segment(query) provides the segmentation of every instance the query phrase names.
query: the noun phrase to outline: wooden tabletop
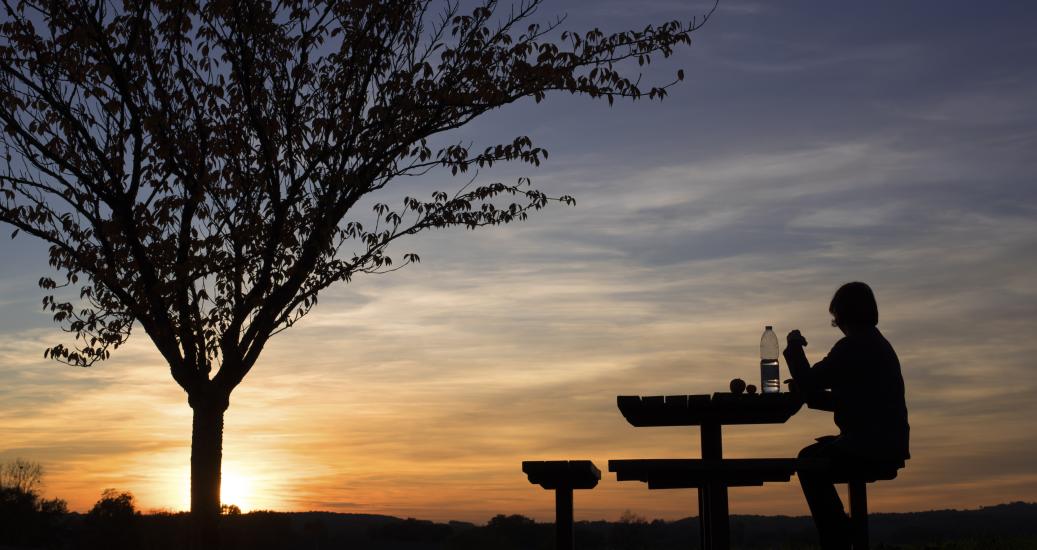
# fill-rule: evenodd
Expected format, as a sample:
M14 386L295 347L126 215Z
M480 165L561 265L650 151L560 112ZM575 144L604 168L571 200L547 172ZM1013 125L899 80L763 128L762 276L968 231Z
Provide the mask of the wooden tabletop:
M711 395L629 396L617 396L617 404L620 411L630 424L636 427L663 426L692 426L706 424L717 424L722 425L784 423L800 409L803 403L799 396L793 393L753 394L716 393Z

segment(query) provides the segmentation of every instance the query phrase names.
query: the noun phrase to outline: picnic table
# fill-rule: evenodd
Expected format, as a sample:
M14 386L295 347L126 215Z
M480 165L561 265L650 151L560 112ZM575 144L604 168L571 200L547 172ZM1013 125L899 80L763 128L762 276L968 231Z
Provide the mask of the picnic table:
M794 458L723 459L721 426L727 425L768 424L784 423L802 407L803 400L795 393L751 394L716 393L711 395L617 396L618 409L631 425L637 427L653 427L700 426L701 459L653 459L609 460L609 471L616 473L618 481L636 480L647 483L650 489L696 488L699 494L699 514L703 549L727 549L730 543L728 500L727 488L731 486L754 486L769 482L788 482L797 467Z

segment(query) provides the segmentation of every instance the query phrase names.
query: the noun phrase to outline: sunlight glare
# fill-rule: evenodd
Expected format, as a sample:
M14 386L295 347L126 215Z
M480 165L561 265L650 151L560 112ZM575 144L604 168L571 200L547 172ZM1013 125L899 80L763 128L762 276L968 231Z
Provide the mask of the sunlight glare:
M237 471L229 469L225 469L222 474L221 489L221 503L228 505L237 505L243 512L251 509L252 505L252 486L251 479Z

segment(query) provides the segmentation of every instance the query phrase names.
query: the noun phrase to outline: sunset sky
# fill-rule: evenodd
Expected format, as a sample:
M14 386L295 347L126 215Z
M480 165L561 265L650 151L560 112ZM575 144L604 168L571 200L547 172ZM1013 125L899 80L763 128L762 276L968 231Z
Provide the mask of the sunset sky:
M576 207L549 207L522 224L478 231L453 230L421 235L395 249L421 254L422 263L388 275L362 277L324 292L318 307L294 328L272 339L259 363L231 397L224 442L224 501L249 509L323 510L483 522L499 512L553 518L553 497L526 482L521 460L591 459L604 471L609 458L698 458L697 428L631 428L615 408L615 396L709 393L724 390L734 376L758 382L758 340L765 324L783 334L797 327L809 338L808 356L818 361L839 336L826 310L832 293L843 281L862 280L872 285L880 302L880 327L899 353L906 382L913 458L898 479L870 487L870 509L879 512L973 507L1035 498L1037 487L1037 65L1037 4L1030 2L723 2L715 16L674 59L652 63L645 79L666 80L682 67L687 79L664 102L607 103L560 95L510 106L460 130L454 137L484 146L526 134L551 153L542 167L508 166L480 173L480 181L511 181L524 175L548 193L575 195ZM48 275L45 246L6 227L0 247L0 462L20 457L44 464L47 496L65 498L73 510L87 510L107 487L132 491L142 509L187 509L191 409L142 330L104 364L80 370L43 359L44 347L68 340L40 308L39 276ZM652 519L697 515L694 491L653 491L605 472L598 488L576 494L576 519L614 519L627 510ZM613 31L702 14L709 6L684 0L548 2L539 17L568 13L565 28ZM805 409L786 424L725 428L724 451L730 457L793 456L814 437L835 432L830 415ZM731 490L731 513L802 515L809 513L796 482ZM388 190L383 199L458 188L464 181L441 173Z

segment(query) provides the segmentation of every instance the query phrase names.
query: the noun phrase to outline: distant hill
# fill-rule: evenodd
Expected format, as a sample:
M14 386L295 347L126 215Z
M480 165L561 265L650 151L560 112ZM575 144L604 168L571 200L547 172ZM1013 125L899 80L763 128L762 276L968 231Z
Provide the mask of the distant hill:
M942 510L907 513L882 513L868 515L873 547L922 549L937 548L953 548L959 550L997 548L1001 550L1037 549L1037 503L1016 502L970 510ZM695 548L699 535L698 517L691 517L672 522L654 521L639 524L635 522L580 522L577 535L585 534L580 549L624 548L622 533L626 532L630 543L625 548ZM811 517L736 515L731 517L732 546L736 548L813 548L816 544L816 536Z
M249 537L249 548L257 548L275 539L302 545L304 539L308 548L350 548L382 550L548 550L553 548L553 524L536 522L522 516L496 516L483 526L462 522L439 523L415 519L403 519L389 516L310 512L306 513L272 514L264 519L262 513L230 518L225 527L253 531L259 525L278 518L289 519L292 534L282 531L281 536ZM910 513L872 514L869 519L874 547L884 545L888 548L966 548L1037 549L1037 503L1018 502L967 510L942 510ZM577 523L577 543L581 550L680 549L697 548L699 529L697 516L675 521L649 521L629 516L618 522L593 521ZM812 548L817 541L810 517L736 515L731 518L732 543L735 548Z
M553 524L536 522L521 516L497 516L486 525L478 526L468 523L452 522L447 524L387 517L313 513L293 515L296 524L319 520L325 522L330 539L349 533L365 542L356 548L391 549L487 549L553 549ZM989 548L996 545L1001 549L1037 548L1037 503L1018 502L967 510L940 510L914 513L872 514L869 518L873 545L909 548ZM699 528L697 516L675 521L645 521L629 517L620 522L578 522L577 527L578 546L581 550L642 548L661 549L684 549L697 547ZM811 518L807 517L736 515L731 518L732 543L735 548L810 548L817 542Z
M553 523L539 523L520 515L498 515L482 526L460 521L443 523L381 515L310 512L300 513L256 512L225 516L220 527L226 549L306 549L413 550L553 550ZM995 548L999 550L1037 549L1037 503L1016 502L970 510L952 510L870 515L872 540L874 548L914 550L943 549L966 550ZM47 548L172 549L184 548L189 518L185 513L140 515L131 523L121 523L115 531L85 520L85 515L68 514L55 529ZM698 519L691 517L675 521L648 521L628 514L619 522L594 521L577 523L577 547L581 550L661 550L697 548L699 532ZM732 547L749 549L766 548L800 549L815 548L816 539L810 517L736 515L731 518ZM32 546L4 546L0 540L0 550L21 550ZM104 533L118 532L118 541Z

